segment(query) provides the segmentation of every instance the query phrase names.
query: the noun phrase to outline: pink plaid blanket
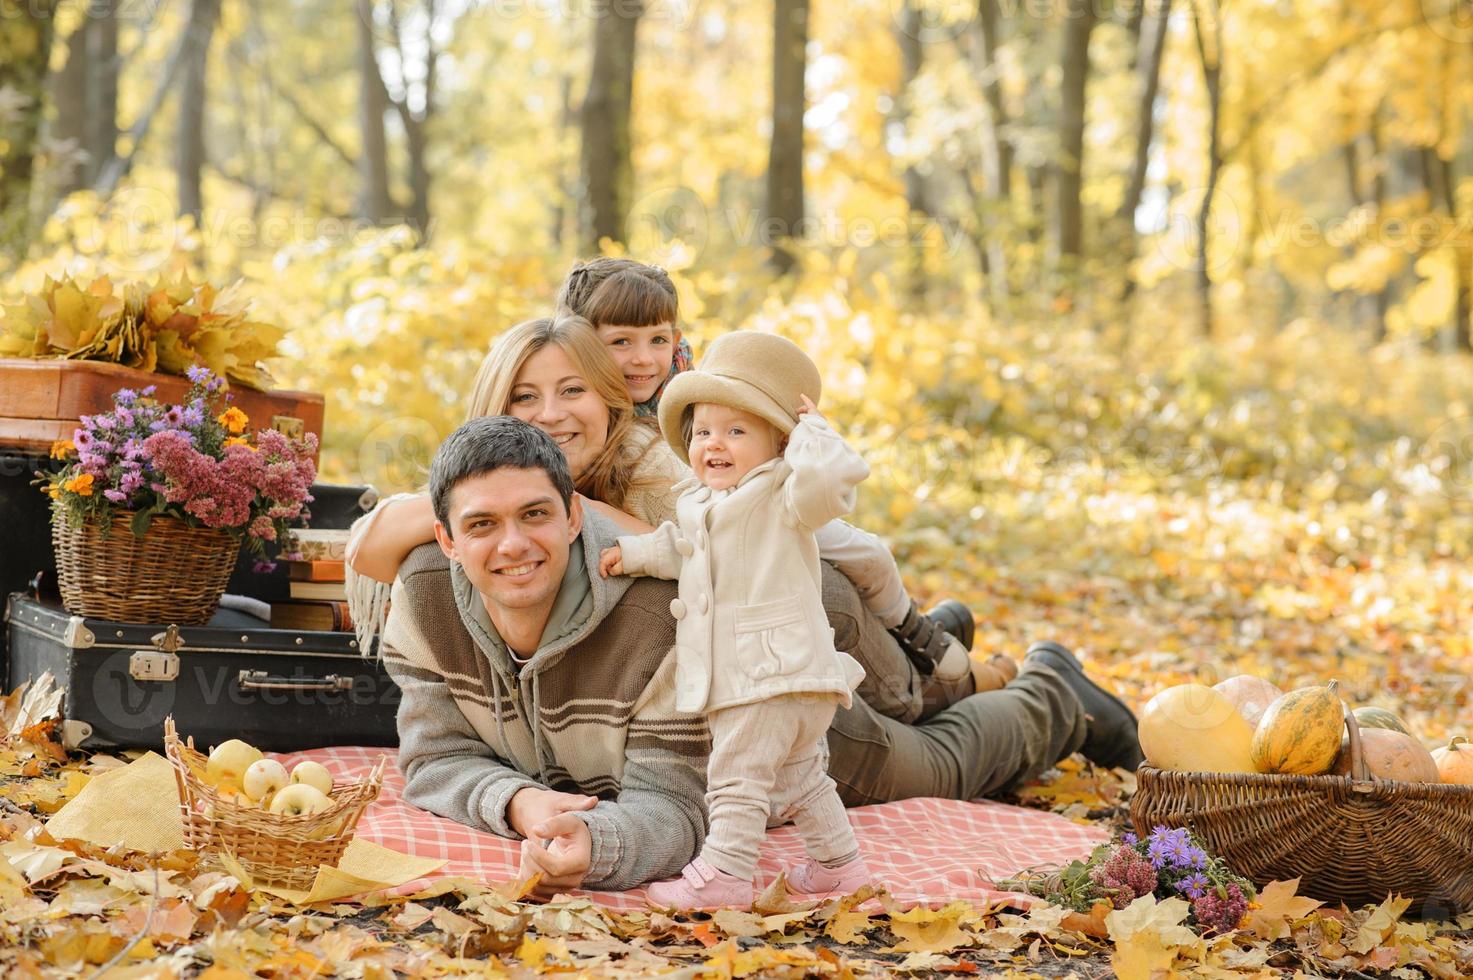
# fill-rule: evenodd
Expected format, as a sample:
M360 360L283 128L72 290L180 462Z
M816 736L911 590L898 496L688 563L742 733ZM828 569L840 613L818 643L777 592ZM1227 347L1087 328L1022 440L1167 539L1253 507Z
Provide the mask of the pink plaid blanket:
M1033 865L1064 863L1085 856L1108 836L1102 828L1083 826L1049 813L986 801L964 802L927 798L851 809L849 815L870 868L900 901L931 903L954 899L990 901L1009 894L988 885ZM365 840L415 856L449 859L436 875L396 888L406 895L445 875L500 882L514 879L518 872L520 843L479 831L412 806L402 799L403 775L393 763L386 768L382 794L360 821L356 834ZM289 767L306 758L322 762L340 779L363 778L382 752L394 756L392 748L339 747L273 755ZM764 888L784 866L800 862L804 852L794 827L788 826L769 831L762 851L757 885ZM604 905L622 910L644 905L643 888L624 892L579 892ZM1017 896L1021 905L1031 901L1025 896Z

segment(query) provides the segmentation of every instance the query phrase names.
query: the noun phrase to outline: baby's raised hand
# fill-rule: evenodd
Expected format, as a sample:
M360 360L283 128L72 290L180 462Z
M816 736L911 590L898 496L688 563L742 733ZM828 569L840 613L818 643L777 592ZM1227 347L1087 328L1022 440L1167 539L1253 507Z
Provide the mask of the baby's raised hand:
M807 414L811 414L818 418L822 418L816 407L815 403L805 394L801 394L802 405L796 413L800 416Z
M612 575L623 575L622 556L621 548L617 544L603 550L600 555L599 568L601 575L605 577Z

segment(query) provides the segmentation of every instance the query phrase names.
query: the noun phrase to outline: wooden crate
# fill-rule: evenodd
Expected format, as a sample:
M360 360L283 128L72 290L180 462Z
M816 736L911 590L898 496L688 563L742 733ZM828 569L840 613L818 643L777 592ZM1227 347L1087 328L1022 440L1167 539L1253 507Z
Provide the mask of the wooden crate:
M112 395L119 389L158 386L154 398L162 403L180 402L191 385L186 378L138 370L110 363L78 360L0 358L0 447L44 452L57 440L70 438L81 416L107 411L112 407ZM313 433L321 439L324 415L324 398L318 393L284 390L264 392L233 386L234 404L249 416L251 429L273 427L293 435Z

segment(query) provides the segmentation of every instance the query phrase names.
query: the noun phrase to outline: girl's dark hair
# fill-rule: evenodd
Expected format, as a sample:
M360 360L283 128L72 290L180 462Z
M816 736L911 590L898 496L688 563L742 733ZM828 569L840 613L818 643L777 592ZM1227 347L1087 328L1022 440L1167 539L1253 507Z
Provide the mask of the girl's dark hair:
M676 324L678 312L678 295L672 279L663 269L625 258L599 258L576 264L560 288L557 297L557 307L582 317L596 326L654 326L666 323Z

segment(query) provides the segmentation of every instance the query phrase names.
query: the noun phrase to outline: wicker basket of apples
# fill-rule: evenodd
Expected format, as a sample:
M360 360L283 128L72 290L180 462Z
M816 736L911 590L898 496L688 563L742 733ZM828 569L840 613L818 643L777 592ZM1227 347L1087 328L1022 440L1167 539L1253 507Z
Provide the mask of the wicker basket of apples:
M185 845L214 860L227 854L257 881L297 889L310 889L320 865L336 866L353 837L359 819L380 793L387 756L382 756L365 779L339 785L326 767L314 761L302 761L291 771L240 739L230 739L214 747L207 757L195 749L192 737L181 741L171 716L165 719L165 752L174 769L178 789Z

